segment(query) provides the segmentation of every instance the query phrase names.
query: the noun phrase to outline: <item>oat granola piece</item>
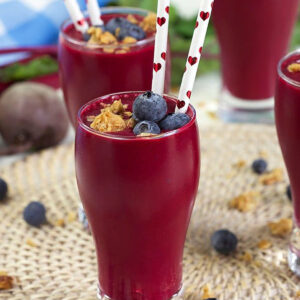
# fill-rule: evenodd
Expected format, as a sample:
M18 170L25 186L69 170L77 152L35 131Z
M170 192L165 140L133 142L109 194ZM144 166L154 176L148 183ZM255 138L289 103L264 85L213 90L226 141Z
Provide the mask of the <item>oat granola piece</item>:
M246 166L247 162L244 160L240 160L236 162L233 166L237 168L241 168L245 166Z
M104 32L101 28L90 27L88 30L88 34L92 35L91 36L88 42L88 44L110 45L112 44L113 45L117 44L117 39L114 35L107 31Z
M134 24L138 24L140 22L133 16L135 15L130 14L127 16L127 20L132 23Z
M136 124L136 120L135 122L134 118L131 118L125 121L126 123L127 128L134 128Z
M288 69L289 72L293 73L300 72L300 64L298 63L293 63L289 65L287 69Z
M259 249L263 250L268 249L272 246L272 243L270 241L266 240L261 240L257 245Z
M158 134L149 133L145 132L140 134L139 133L138 137L150 137L155 136Z
M270 222L268 225L272 235L280 237L284 237L289 234L291 233L293 225L292 219L290 218L283 218L276 222Z
M124 112L125 110L121 101L122 100L116 100L109 106L108 107L112 113L116 114L120 114Z
M0 290L7 290L12 289L13 285L13 277L6 275L0 275Z
M127 44L132 44L137 42L137 40L135 38L128 36L124 38L122 42L122 43Z
M256 199L259 194L258 193L254 191L250 191L240 195L233 199L229 202L229 207L232 208L236 209L241 212L248 212L256 208L256 207L258 203Z
M65 226L65 222L64 219L58 219L57 221L56 219L55 226L60 227L64 227Z
M248 263L252 262L253 258L253 257L250 253L246 251L243 255L241 255L237 258L240 258L238 259L247 263Z
M126 124L122 117L107 110L107 111L102 112L100 115L96 116L94 121L93 122L90 126L92 128L101 132L115 132L124 130L126 128Z
M75 212L69 212L67 218L67 219L69 223L74 222L77 218L77 213Z
M214 296L210 290L210 286L207 284L203 286L202 289L202 298L200 299L204 300L209 298L213 298Z
M114 52L117 54L124 54L128 52L128 50L124 49L119 49Z
M155 13L151 13L147 16L146 16L140 24L140 25L145 32L152 33L156 31L156 23L157 15Z
M37 247L37 245L33 240L29 239L27 239L26 242L27 245L31 247Z
M277 168L273 170L272 171L265 174L261 176L260 175L259 181L261 184L266 185L271 185L275 183L279 182L283 180L283 171L281 168Z

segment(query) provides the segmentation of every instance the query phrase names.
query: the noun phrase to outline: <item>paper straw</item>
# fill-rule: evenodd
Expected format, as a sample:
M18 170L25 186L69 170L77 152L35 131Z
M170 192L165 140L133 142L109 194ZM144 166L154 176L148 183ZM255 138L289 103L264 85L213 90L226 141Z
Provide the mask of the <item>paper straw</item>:
M90 17L91 22L93 26L102 25L104 24L101 18L101 13L100 8L98 4L97 0L86 0L87 9Z
M152 91L155 93L162 95L164 90L164 86L166 65L166 58L168 37L169 15L170 0L158 0L157 13L156 35L155 40L155 44L154 59L153 68Z
M190 48L186 64L185 72L183 76L178 98L179 100L177 105L176 110L182 113L186 113L190 100L196 76L204 42L211 14L213 4L213 0L200 0L200 6L196 24Z
M76 29L76 30L82 32L80 33L84 33L87 31L88 27L88 25L81 11L80 10L79 6L75 0L64 0L66 7L68 11Z

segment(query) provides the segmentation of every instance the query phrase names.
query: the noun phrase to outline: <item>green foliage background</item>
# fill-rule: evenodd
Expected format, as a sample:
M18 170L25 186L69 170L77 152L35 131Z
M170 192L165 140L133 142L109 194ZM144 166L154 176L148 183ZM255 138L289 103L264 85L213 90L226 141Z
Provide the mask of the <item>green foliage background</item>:
M169 34L171 43L172 59L172 85L175 86L180 84L185 64L186 57L189 49L190 43L192 37L196 19L196 17L189 19L185 19L181 18L174 7L171 7L170 12L170 19ZM203 57L200 65L198 74L201 74L217 70L219 70L220 66L218 58L219 49L212 24L210 22L203 52ZM116 5L138 7L153 11L156 11L157 1L153 0L119 0ZM300 21L299 18L295 27L291 46L291 50L300 46Z

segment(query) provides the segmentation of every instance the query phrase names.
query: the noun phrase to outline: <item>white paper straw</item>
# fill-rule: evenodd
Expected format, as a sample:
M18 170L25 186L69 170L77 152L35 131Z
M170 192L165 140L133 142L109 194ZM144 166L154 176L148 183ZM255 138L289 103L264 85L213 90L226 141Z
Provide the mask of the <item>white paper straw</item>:
M202 49L206 35L209 22L211 15L212 8L213 4L213 0L200 0L200 6L196 24L190 48L186 64L186 68L185 72L183 76L178 98L179 99L176 110L177 111L184 113L187 111L195 80L201 56Z
M164 90L165 73L166 69L166 64L168 37L169 15L170 0L158 0L157 13L156 35L155 40L155 44L154 59L153 68L152 91L155 93L162 95Z
M86 0L87 9L90 17L91 22L93 26L102 25L104 24L101 18L101 11L99 6L97 0Z
M88 25L81 11L79 6L75 0L64 0L66 7L68 11L76 29L82 33L84 33L87 31L88 27Z

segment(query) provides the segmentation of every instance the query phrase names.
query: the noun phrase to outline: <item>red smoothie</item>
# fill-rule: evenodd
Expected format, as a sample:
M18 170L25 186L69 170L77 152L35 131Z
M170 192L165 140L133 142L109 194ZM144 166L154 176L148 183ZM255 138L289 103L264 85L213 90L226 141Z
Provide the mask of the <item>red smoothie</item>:
M293 198L294 210L294 214L297 227L300 227L300 186L299 182L300 176L300 157L299 153L300 145L300 67L298 72L291 72L287 69L292 63L296 63L300 64L300 50L287 56L279 63L276 93L275 98L275 112L277 132L280 144L290 179Z
M198 186L200 167L200 153L195 111L191 105L187 113L191 118L190 122L181 128L151 137L137 137L129 130L117 133L101 133L90 128L86 117L99 114L101 103L111 103L119 99L131 109L133 101L140 92L132 92L102 97L85 105L79 112L75 154L77 181L80 194L89 222L95 242L98 260L100 294L115 300L168 300L182 288L182 260L184 243ZM177 99L165 97L170 112L174 112Z
M264 100L273 97L275 89L276 67L281 57L286 53L294 24L297 16L299 0L254 0L250 1L242 0L215 0L213 11L213 19L221 50L222 75L224 88L233 96L245 100Z
M119 45L88 45L88 43L83 41L82 35L75 30L74 26L70 21L66 21L62 26L59 41L59 49L58 49L60 68L60 77L66 105L68 110L71 121L75 126L77 113L81 106L91 100L99 96L129 90L150 90L152 83L154 48L154 44L155 34L148 34L146 39L137 42L133 44ZM115 17L126 17L130 14L134 15L138 20L141 20L150 13L141 9L118 7L113 8L102 8L102 19L106 23L111 19ZM166 87L170 86L170 67L168 63L166 74ZM116 51L126 49L126 53L120 53L124 51Z

